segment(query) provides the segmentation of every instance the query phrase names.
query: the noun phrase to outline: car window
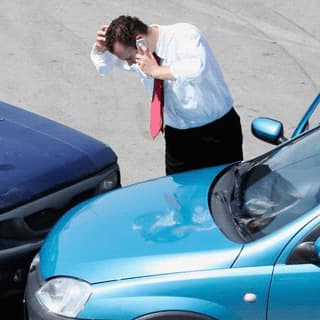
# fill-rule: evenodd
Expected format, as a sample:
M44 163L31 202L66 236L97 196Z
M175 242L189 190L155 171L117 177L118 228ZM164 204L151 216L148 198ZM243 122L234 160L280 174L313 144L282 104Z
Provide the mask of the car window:
M310 257L307 256L309 255L306 255L304 250L299 250L299 246L303 243L316 241L319 236L320 238L320 225L318 225L315 227L299 241L295 247L291 252L289 255L286 260L286 264L290 265L291 264L306 264L310 263Z
M308 129L314 128L315 127L320 124L320 108L318 107L313 113L310 118L308 122Z
M270 157L266 160L253 166L253 167L242 175L241 180L241 192L238 201L238 214L246 224L251 233L259 237L270 233L288 223L319 204L320 200L320 128L311 133L302 137L278 150Z
M295 130L293 133L292 137L294 137L299 134L309 129L311 129L315 127L320 124L320 93L319 93L308 109Z

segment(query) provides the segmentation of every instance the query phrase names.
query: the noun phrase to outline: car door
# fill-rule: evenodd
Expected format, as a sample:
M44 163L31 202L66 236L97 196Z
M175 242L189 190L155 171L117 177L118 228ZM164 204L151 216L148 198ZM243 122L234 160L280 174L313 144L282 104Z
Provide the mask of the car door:
M318 94L301 119L293 133L291 137L292 138L313 127L319 124L320 124L320 93L318 93Z
M320 300L319 296L320 288L320 263L311 263L311 258L306 256L304 251L301 249L305 243L313 243L320 235L320 220L318 217L317 220L312 222L311 226L306 227L308 232L302 231L295 239L300 236L300 240L295 242L292 247L288 246L275 266L270 289L268 307L268 320L277 320L288 319L292 320L311 319L319 319L320 315Z

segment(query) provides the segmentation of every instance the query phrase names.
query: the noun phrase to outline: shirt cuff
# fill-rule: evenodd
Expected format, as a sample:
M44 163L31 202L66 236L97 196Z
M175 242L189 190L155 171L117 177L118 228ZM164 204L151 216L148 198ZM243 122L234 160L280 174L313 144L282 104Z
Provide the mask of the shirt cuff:
M104 75L108 72L116 65L117 61L117 57L112 54L108 51L100 52L96 50L96 44L94 44L91 51L90 56L91 59L97 70L100 75Z

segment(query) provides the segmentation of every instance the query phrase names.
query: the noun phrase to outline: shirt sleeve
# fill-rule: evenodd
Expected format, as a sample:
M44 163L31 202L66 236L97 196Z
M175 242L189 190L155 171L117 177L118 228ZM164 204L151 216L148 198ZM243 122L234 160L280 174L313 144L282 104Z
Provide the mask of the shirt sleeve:
M129 66L119 59L114 55L108 51L101 53L96 50L96 44L94 44L91 51L90 57L92 61L95 66L98 73L103 76L110 72L114 67L118 67L128 71L130 70Z
M170 69L172 74L177 81L195 81L200 78L202 74L205 69L206 60L206 51L204 41L199 30L195 27L191 25L185 25L185 27L180 27L180 28L176 35L175 44L176 55L177 59L170 65Z

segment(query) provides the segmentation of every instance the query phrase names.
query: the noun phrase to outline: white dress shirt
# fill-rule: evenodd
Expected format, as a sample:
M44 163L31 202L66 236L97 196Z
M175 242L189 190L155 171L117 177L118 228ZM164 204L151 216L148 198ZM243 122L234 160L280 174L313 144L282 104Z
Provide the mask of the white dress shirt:
M185 129L202 126L222 117L232 108L233 100L226 84L219 66L205 38L195 26L185 23L179 23L172 25L157 25L159 29L159 36L155 52L161 59L161 65L169 66L172 74L176 80L164 80L164 124L180 129ZM114 55L107 51L101 54L96 51L94 46L91 52L91 58L99 74L104 75L108 73L112 68L116 66L126 70L135 72L138 76L151 97L152 95L154 79L144 74L138 65L134 64L130 66L124 61L119 59Z

